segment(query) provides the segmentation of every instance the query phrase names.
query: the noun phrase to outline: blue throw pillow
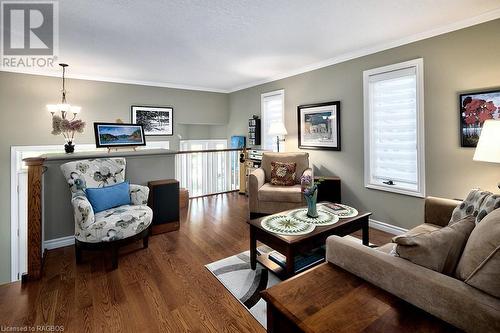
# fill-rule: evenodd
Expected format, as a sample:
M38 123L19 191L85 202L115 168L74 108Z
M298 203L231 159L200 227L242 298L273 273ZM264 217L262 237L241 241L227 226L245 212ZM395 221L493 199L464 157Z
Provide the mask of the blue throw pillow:
M95 214L96 213L112 208L124 205L130 205L129 181L125 181L118 184L105 187L101 188L86 188L86 194L87 198L91 204Z

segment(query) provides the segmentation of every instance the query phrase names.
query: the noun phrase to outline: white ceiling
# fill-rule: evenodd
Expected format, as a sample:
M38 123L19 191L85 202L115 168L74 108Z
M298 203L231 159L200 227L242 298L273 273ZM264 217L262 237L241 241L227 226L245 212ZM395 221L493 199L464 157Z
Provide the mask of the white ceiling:
M109 81L189 88L228 92L308 70L478 23L500 17L500 0L266 0L147 0L65 0L59 1L60 21L60 61L70 63L69 76ZM51 71L37 71L38 74L59 75L59 68Z

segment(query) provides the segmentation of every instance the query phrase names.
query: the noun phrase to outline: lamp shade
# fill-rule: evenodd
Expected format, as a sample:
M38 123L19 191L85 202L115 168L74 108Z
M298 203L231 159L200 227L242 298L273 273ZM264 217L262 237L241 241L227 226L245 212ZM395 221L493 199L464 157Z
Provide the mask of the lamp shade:
M287 131L282 121L276 121L271 123L269 129L268 134L271 135L278 136L287 135Z
M478 161L490 162L495 163L500 163L500 120L486 120L483 125L480 136L474 155L473 160Z

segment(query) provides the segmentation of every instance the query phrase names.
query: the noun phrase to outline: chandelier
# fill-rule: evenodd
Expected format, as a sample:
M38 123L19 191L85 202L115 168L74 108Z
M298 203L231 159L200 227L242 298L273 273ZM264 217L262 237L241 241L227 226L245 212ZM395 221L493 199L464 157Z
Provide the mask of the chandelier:
M65 72L67 64L59 64L62 68L62 96L61 103L57 104L50 104L46 106L48 111L52 114L52 135L63 135L66 142L65 146L64 146L66 153L74 153L74 139L76 133L82 133L86 123L80 119L76 119L77 114L81 111L81 106L73 106L68 103L66 99ZM69 113L74 116L70 119L68 117ZM60 112L60 115L57 113Z
M54 116L57 112L61 112L62 119L66 119L67 113L73 113L73 120L76 116L81 110L81 106L73 106L67 103L66 97L65 80L65 71L68 64L62 63L58 65L62 67L62 98L61 103L57 104L50 104L46 106L48 111Z

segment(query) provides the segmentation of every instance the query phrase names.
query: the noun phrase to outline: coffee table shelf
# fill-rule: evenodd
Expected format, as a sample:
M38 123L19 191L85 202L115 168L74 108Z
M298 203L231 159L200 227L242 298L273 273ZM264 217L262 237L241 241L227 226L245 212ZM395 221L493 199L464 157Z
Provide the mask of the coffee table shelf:
M289 236L276 234L264 229L261 225L262 218L254 219L248 221L250 228L250 256L252 269L255 269L257 261L283 279L289 278L297 273L294 266L295 263L293 259L296 255L306 253L325 244L326 238L332 235L344 236L362 229L362 240L364 245L369 245L369 230L368 223L371 212L360 212L357 216L343 219L332 225L322 226L318 226L311 232L305 235ZM257 241L262 243L283 254L286 258L286 267L283 268L269 259L266 255L257 256ZM286 211L278 214L285 215L291 211Z

